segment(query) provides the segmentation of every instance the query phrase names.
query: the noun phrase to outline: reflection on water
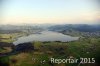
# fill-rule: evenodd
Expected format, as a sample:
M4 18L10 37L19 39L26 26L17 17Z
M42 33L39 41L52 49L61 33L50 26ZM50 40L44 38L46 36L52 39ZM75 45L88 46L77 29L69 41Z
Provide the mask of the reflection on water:
M67 35L65 35L61 33L50 31L44 31L38 34L32 34L28 36L25 36L18 38L18 40L14 42L12 42L16 45L20 43L30 42L35 41L60 41L64 42L71 41L78 40L79 37L74 37Z

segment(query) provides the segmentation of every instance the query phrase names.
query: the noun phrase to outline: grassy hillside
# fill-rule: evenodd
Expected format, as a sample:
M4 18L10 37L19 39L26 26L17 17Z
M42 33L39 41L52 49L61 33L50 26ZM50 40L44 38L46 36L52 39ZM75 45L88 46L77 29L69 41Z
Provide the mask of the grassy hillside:
M95 64L80 64L80 66L97 66L97 65L100 61L100 39L98 38L89 38L87 39L81 39L77 41L69 42L35 42L31 43L33 44L35 49L33 51L29 52L22 52L12 55L11 55L7 58L9 58L8 64L9 63L10 66L71 66L75 65L73 66L78 66L78 62L77 64L54 64L50 63L50 60L48 60L52 57L57 58L66 58L71 56L75 58L83 57L84 58L95 58L96 62ZM41 62L45 60L44 64Z

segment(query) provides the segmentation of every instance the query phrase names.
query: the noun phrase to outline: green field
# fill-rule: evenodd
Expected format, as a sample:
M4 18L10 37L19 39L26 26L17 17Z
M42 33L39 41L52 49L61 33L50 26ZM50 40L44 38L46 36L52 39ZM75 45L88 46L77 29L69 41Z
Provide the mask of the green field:
M23 32L19 32L21 33L17 33L5 34L0 34L0 42L5 42L10 43L14 42L17 38L22 36L26 36L27 34Z
M88 65L93 66L96 64L97 64L98 61L96 60L100 59L100 44L99 46L100 42L100 38L88 38L86 39L81 39L77 41L67 42L33 42L33 43L35 50L34 50L30 52L23 52L13 55L8 56L9 59L8 62L10 66L53 66L51 65L56 66L76 66L79 64L51 64L49 59L52 57L57 58L66 58L71 56L75 58L83 57L84 58L95 58L96 62L95 64L80 64L80 66L90 66ZM46 60L46 63L43 64L40 62L44 60ZM36 60L31 60L34 59Z

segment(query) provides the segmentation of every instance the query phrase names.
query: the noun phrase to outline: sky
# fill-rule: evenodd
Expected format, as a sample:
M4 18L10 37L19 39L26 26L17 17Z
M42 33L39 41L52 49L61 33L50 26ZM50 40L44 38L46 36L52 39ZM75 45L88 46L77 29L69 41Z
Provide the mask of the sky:
M99 11L97 7L97 5L96 0L2 0L0 9L1 10L0 14L1 12L0 20L0 24L25 24L23 23L30 24L36 24L34 23L39 24L49 23L56 24L92 24L97 23L96 21L100 18L99 14L98 16Z

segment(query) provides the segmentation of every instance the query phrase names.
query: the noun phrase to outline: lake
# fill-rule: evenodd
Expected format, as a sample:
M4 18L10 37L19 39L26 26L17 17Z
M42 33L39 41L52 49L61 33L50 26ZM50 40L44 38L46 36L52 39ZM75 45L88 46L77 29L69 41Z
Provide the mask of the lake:
M28 36L24 36L19 38L14 42L12 43L15 45L22 43L36 41L43 41L41 42L50 41L59 41L63 42L74 41L79 39L79 37L74 37L67 35L65 35L61 33L50 31L43 31L37 34L32 34Z

